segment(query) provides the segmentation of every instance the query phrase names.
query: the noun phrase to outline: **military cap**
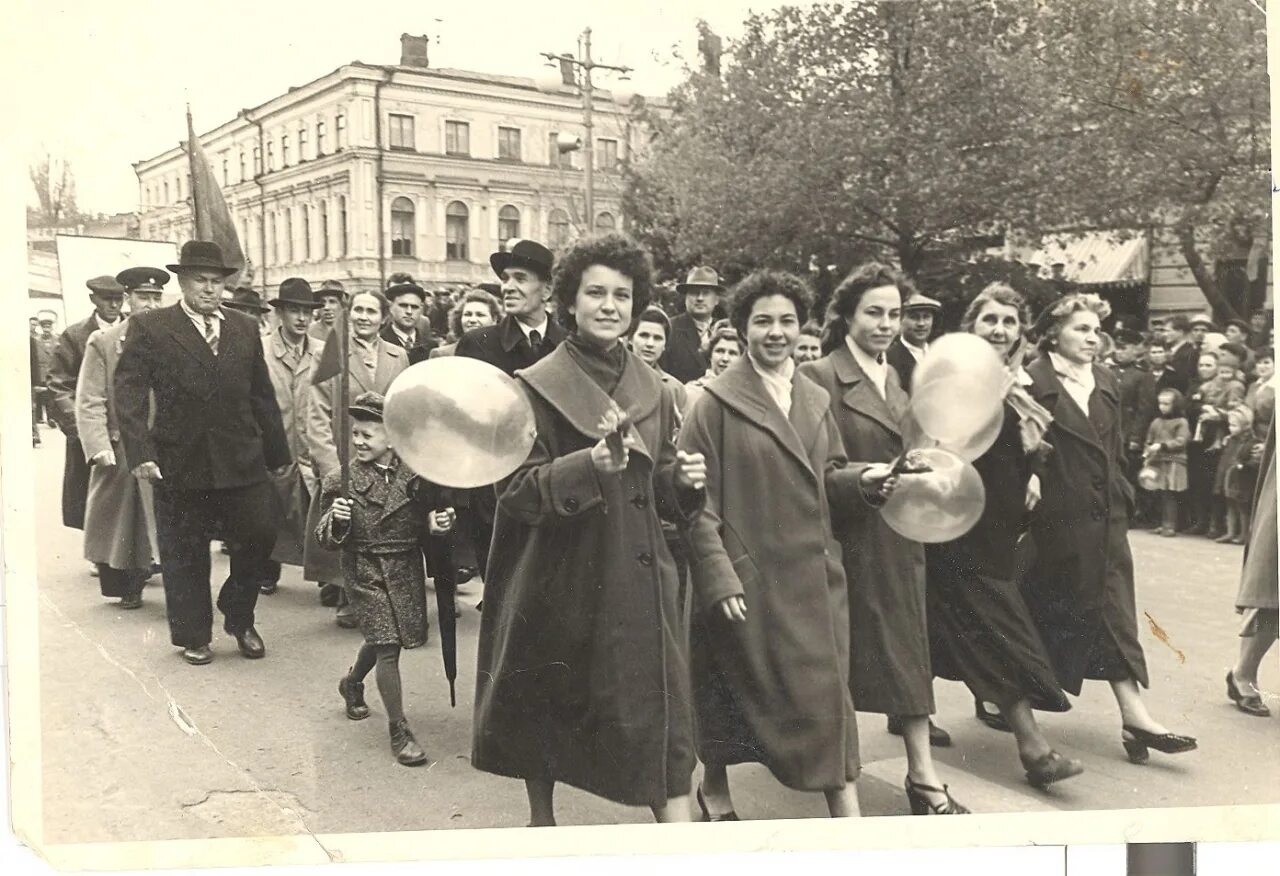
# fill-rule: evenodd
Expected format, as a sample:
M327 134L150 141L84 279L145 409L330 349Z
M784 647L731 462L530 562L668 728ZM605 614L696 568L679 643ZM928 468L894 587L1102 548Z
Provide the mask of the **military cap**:
M362 393L355 398L348 410L354 419L365 421L382 422L383 418L385 399L383 395L372 391Z
M161 269L149 267L135 267L124 270L115 276L116 281L122 285L127 292L162 292L164 285L168 283L171 277L169 273Z
M92 293L102 296L118 296L123 297L125 290L123 286L117 281L115 277L108 275L102 275L91 279L86 282L86 285Z

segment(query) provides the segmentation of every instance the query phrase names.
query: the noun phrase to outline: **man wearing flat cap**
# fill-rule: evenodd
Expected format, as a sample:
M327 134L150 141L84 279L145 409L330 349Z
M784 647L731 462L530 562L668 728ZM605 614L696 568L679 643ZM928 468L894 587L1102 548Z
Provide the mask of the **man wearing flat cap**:
M422 318L427 298L425 290L411 280L390 285L384 294L390 304L390 319L379 335L384 341L399 346L407 352L410 364L415 364L428 358L431 350L436 347L437 341L431 333L430 323Z
M316 301L320 306L317 317L313 321L309 331L310 336L318 339L323 343L327 338L337 322L337 316L340 309L344 307L347 294L344 286L339 280L324 280L321 285L314 293Z
M135 609L141 607L143 587L153 564L159 560L151 484L134 477L122 446L114 384L116 368L130 326L139 315L160 306L164 287L171 277L166 271L150 267L133 267L121 272L115 278L126 291L130 316L107 329L95 331L88 340L77 383L76 400L76 421L85 459L91 467L84 527L84 557L97 567L101 596L119 599L120 609Z
M265 361L256 320L220 306L223 281L237 269L226 265L216 243L192 240L183 245L178 263L166 267L177 275L182 295L178 304L142 313L132 319L115 373L115 390L124 451L136 477L152 481L171 642L182 649L182 658L194 666L210 662L213 616L210 589L210 541L224 536L231 548L230 573L217 598L225 631L235 638L245 658L264 657L265 647L254 626L260 578L275 542L274 496L267 471L281 472L292 460L282 419ZM154 426L147 423L154 392Z
M698 266L689 271L685 282L677 285L677 293L684 297L684 312L672 319L669 339L659 362L662 369L682 384L702 377L706 372L709 364L703 349L709 341L716 308L724 291L718 274L712 267Z
M70 326L62 333L51 361L47 381L50 416L67 437L67 443L62 493L62 515L64 526L83 530L89 471L79 439L75 418L76 384L89 337L95 331L113 326L120 320L125 289L111 276L99 276L87 281L94 313L84 320Z
M940 302L916 291L903 304L900 334L893 341L886 352L886 360L898 374L903 388L910 393L913 373L918 362L924 357L933 334L936 318L941 310Z
M40 310L36 318L37 327L34 335L36 364L32 376L36 390L34 394L35 410L35 421L43 425L54 425L54 420L48 404L46 382L59 339L53 330L56 317L51 310Z

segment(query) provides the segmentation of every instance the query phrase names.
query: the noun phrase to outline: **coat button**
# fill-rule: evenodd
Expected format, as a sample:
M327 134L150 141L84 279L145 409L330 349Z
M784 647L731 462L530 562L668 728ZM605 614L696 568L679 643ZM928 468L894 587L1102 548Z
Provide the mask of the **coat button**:
M570 512L575 512L580 507L578 502L575 498L569 497L564 502L564 508Z
M649 505L649 500L647 495L643 494L635 495L631 500L631 503L638 509L646 509Z
M653 558L651 554L647 552L641 552L637 557L637 561L642 565L647 567L653 565Z

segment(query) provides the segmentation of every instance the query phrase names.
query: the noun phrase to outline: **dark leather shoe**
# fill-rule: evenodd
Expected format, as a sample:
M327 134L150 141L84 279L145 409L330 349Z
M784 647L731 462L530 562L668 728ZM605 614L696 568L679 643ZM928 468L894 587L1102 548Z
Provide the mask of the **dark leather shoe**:
M1012 729L1001 712L997 711L993 712L987 710L984 702L980 700L975 700L975 717L980 721L990 728L1002 732L1012 732Z
M271 595L277 592L278 587L278 583L273 581L265 581L260 584L259 589L260 593L264 595Z
M370 710L364 700L364 683L350 680L349 675L344 675L340 680L338 687L339 693L344 698L346 716L351 720L362 720L370 716Z
M1032 787L1042 790L1052 783L1073 777L1082 773L1084 769L1079 760L1065 757L1054 749L1041 757L1030 761L1023 759L1022 763L1026 771L1026 779Z
M400 764L407 766L418 766L427 763L428 757L424 750L417 743L405 720L400 720L389 725L389 730L391 750Z
M204 665L211 662L213 658L213 654L211 648L207 645L194 648L186 648L182 650L181 655L186 662L192 665Z
M340 585L330 584L322 584L319 589L319 599L322 606L332 608L338 606L342 593L342 589Z
M952 746L952 740L948 732L937 726L930 719L929 724L929 739L931 747L948 747ZM901 717L890 715L887 719L887 730L891 735L903 736L903 721Z
M143 603L141 591L135 591L121 598L118 604L119 608L127 610L133 610L141 608Z
M1262 701L1260 696L1256 693L1246 693L1240 690L1234 678L1233 670L1228 672L1226 679L1228 696L1236 705L1239 710L1250 715L1260 717L1269 717L1271 713L1269 708Z
M735 822L741 820L733 809L725 813L713 815L710 811L703 793L702 787L699 785L696 789L696 800L701 811L703 821L708 822Z
M245 657L251 659L257 659L265 656L265 644L253 626L238 634L234 634L241 654Z

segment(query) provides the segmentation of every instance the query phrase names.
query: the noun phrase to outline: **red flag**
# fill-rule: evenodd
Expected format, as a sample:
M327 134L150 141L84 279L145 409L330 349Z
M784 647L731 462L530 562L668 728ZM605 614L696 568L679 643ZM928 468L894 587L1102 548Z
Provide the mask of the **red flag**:
M341 371L340 345L337 330L331 330L326 339L320 356L313 370L311 380L312 385L317 385L338 375Z
M210 167L207 157L193 129L191 113L188 108L187 116L188 134L187 149L190 162L192 206L196 238L217 243L227 264L243 271L246 261L235 226L223 195ZM237 278L234 274L226 280L228 287L234 286Z

